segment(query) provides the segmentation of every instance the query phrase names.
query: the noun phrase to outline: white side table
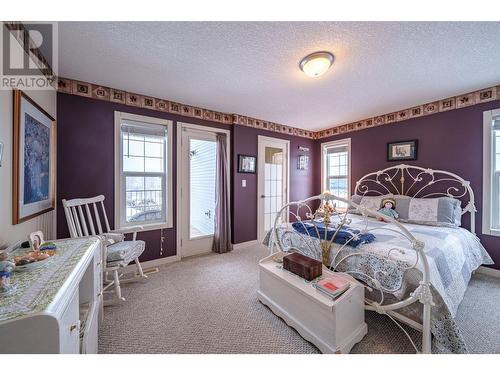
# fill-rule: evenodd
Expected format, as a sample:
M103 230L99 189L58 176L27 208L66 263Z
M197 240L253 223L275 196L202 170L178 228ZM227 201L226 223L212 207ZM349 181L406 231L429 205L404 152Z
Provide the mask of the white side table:
M364 319L364 288L360 283L347 274L341 274L351 282L351 287L335 300L328 297L318 291L307 281L283 269L281 264L274 261L272 257L281 253L276 253L263 259L259 262L260 274L260 285L258 293L259 300L270 308L274 314L280 317L290 326L296 329L303 338L312 343L323 353L349 353L353 346L367 334L367 326ZM328 277L334 273L323 266L323 277Z

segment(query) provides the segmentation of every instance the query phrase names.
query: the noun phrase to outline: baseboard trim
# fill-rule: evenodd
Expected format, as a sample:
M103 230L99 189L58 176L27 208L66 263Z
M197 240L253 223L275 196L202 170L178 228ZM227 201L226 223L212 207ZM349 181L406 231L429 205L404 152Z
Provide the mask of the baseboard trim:
M250 240L252 241L248 241L236 244L233 244L233 249L240 249L250 247L250 246L258 244L258 240Z
M170 256L143 262L141 262L141 266L144 270L150 268L157 267L166 264L172 263L178 261L178 259L176 255L172 256ZM135 263L133 263L128 265L122 270L125 272L135 272L136 268Z
M495 269L487 267L481 266L477 269L477 273L486 275L494 277L500 279L500 270Z

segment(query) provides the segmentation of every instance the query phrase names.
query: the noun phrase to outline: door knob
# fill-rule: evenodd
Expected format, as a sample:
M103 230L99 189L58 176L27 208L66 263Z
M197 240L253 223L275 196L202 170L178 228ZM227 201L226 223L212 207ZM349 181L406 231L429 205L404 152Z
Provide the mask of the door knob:
M267 197L263 194L259 197L263 198Z

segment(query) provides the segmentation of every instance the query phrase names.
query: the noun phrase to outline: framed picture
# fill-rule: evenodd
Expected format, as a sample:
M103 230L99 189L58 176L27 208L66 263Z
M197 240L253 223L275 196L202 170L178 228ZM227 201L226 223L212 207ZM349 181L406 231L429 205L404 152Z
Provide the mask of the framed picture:
M387 161L396 161L415 160L417 159L417 155L418 141L416 140L409 140L407 141L391 142L387 144Z
M56 126L55 120L33 100L21 90L14 90L13 135L13 224L17 224L52 210L55 208Z
M299 155L298 158L298 164L297 168L300 170L306 170L308 169L309 157L308 155Z
M238 173L256 173L256 157L252 156L238 154Z
M29 237L29 241L31 249L36 250L38 250L43 243L44 245L44 236L42 231L38 231L30 233Z

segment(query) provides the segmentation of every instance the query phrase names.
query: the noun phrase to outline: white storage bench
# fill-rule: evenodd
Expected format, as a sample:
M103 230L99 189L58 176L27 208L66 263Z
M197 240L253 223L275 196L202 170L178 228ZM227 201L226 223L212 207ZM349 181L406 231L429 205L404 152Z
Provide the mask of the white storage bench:
M259 300L290 326L296 329L303 338L312 343L323 353L349 353L353 346L363 338L367 332L367 326L364 319L364 287L353 278L346 274L341 274L351 282L351 287L334 301L314 288L311 283L283 269L281 264L274 261L273 256L279 256L284 254L277 253L264 258L259 262L260 276L260 284L258 294ZM327 277L333 273L323 266L323 276Z

